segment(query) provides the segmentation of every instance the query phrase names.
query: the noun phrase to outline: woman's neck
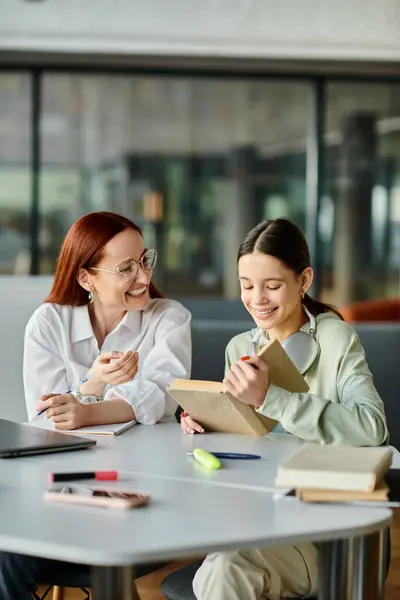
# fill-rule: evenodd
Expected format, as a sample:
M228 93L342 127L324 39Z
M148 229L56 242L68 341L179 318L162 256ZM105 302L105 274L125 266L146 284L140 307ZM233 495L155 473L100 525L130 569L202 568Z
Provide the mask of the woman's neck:
M112 332L124 317L127 311L109 309L97 304L90 304L88 307L89 314L92 326L98 345L99 349L101 349L105 339L110 332Z
M275 327L267 330L268 335L270 339L277 339L281 343L290 335L295 332L299 330L308 320L308 318L302 307L301 303L287 319Z

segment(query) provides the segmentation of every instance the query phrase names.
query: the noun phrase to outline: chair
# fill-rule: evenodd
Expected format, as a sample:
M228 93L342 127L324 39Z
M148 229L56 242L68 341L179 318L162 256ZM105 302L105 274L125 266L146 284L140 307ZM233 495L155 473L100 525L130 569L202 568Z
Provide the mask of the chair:
M340 311L346 321L351 323L360 322L400 322L400 297L393 297L391 298L383 298L357 302L341 307Z
M92 586L92 572L90 566L86 565L68 563L60 561L54 561L48 564L38 575L41 584L45 586L45 590L42 596L34 594L35 600L45 600L52 589L54 589L53 596L53 600L63 600L63 592L65 588L75 588L79 589L85 593L83 600L90 600L90 589ZM144 576L163 567L168 563L164 562L139 565L135 570L135 578Z
M166 577L162 583L161 589L164 596L169 600L197 600L192 588L192 583L196 572L200 567L203 561L197 561L172 573L167 577Z
M35 600L45 600L53 588L53 600L63 600L64 592L64 588L78 588L85 593L84 600L90 600L91 574L90 566L84 565L66 563L59 561L54 561L39 575L40 583L46 587L44 593L40 597L36 592L34 595Z
M193 590L192 585L195 574L202 564L202 560L191 563L175 571L166 577L162 582L161 591L167 600L196 600ZM387 578L389 571L391 556L391 544L390 529L388 529L384 537L384 548L385 580ZM372 552L374 552L375 545L378 541L378 534L373 534L370 539Z
M22 375L23 357L24 333L26 325L33 312L43 301L50 291L52 281L51 277L16 277L0 276L0 329L3 340L7 340L7 344L3 343L0 349L0 373L3 389L7 389L7 398L0 402L0 417L18 422L23 422L27 420L27 416L24 397L24 391Z
M196 572L201 566L203 561L201 560L190 564L172 573L163 580L161 590L164 596L169 600L196 600L192 587L192 583Z

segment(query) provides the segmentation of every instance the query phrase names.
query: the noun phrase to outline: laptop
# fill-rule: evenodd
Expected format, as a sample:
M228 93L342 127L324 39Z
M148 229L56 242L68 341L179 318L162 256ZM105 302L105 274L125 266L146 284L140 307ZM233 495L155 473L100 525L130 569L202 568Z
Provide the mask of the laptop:
M12 458L49 453L60 452L84 449L96 445L96 441L63 433L56 431L45 430L34 427L27 424L22 424L0 418L0 458Z

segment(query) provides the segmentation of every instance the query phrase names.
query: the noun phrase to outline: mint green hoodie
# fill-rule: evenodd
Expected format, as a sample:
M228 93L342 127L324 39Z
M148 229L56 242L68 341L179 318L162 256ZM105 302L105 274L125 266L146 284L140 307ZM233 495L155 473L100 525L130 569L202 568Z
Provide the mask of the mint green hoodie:
M316 339L320 348L319 356L304 375L310 389L308 393L291 393L271 383L264 402L257 411L278 421L285 430L307 441L357 446L378 446L388 441L388 433L383 403L373 383L372 376L367 364L364 350L356 332L349 324L341 320L333 313L325 313L316 317ZM248 353L255 330L251 330L237 336L230 341L226 350L226 371L235 362ZM300 330L308 333L311 325L307 322Z

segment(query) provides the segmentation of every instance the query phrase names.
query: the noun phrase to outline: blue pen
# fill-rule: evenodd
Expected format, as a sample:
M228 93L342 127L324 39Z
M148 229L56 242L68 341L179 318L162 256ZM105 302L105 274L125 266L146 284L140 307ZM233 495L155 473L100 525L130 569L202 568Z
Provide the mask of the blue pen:
M250 454L239 453L219 452L213 452L209 452L215 456L215 457L225 459L230 459L251 460L260 459L261 457L260 455ZM187 452L186 454L189 456L193 456L193 452Z
M37 413L35 418L37 418L47 411L47 409L45 409L41 410L41 411ZM67 394L72 392L70 391L72 390L68 390L68 392L66 392Z
M37 413L35 418L37 418L47 411L49 409L45 409L41 410L41 411ZM70 390L66 393L70 393L72 391Z

